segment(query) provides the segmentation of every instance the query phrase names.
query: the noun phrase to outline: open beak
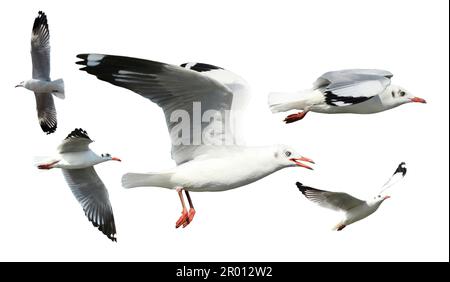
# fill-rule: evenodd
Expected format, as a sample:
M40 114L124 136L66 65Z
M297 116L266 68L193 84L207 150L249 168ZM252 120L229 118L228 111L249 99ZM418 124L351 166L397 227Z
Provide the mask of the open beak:
M410 98L411 102L422 103L426 103L426 100L423 99L418 97L413 97L415 98Z
M314 169L312 168L307 165L303 164L301 161L305 162L309 162L310 163L315 164L314 161L308 158L304 157L299 157L301 158L292 158L289 160L293 162L298 166L303 167L312 170Z
M111 160L117 161L121 162L121 159L114 157L112 157Z
M382 199L385 200L391 198L391 196L386 196Z

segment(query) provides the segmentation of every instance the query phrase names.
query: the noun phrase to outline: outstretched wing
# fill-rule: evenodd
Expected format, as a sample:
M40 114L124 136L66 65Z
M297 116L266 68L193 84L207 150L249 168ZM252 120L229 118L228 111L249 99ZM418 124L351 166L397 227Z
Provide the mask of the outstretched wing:
M31 40L31 52L33 68L32 74L32 78L35 79L45 80L50 81L50 35L46 15L40 10L35 20L33 26Z
M398 166L393 174L387 182L382 186L382 190L379 193L380 195L389 188L396 184L398 182L403 179L406 174L407 170L405 162L401 162Z
M127 57L96 54L81 54L76 57L83 60L76 63L85 66L80 69L96 76L99 79L135 92L159 105L163 109L172 142L172 158L179 164L193 159L199 152L203 152L213 145L231 145L236 143L229 121L229 116L234 97L232 89L210 75L214 71L225 71L221 68L205 64L195 64L191 70L190 65L178 66L152 61ZM205 75L206 71L209 75Z
M92 166L84 169L63 169L63 174L72 192L82 207L85 214L95 227L96 227L112 241L116 241L115 234L116 234L116 230L112 208L109 200L109 196L105 186Z
M364 204L365 202L350 195L346 193L338 192L333 192L322 190L316 189L311 187L305 186L298 181L296 184L298 188L307 199L318 204L320 206L338 211L347 211L357 206Z
M58 149L57 149L59 153L76 152L85 151L89 149L89 144L93 142L88 135L86 131L80 128L77 128L71 132L62 142L58 147Z
M328 72L317 79L313 86L314 89L320 89L324 94L326 104L333 106L347 106L363 102L381 93L390 85L393 74L385 70L367 69L351 69L349 70L344 70Z

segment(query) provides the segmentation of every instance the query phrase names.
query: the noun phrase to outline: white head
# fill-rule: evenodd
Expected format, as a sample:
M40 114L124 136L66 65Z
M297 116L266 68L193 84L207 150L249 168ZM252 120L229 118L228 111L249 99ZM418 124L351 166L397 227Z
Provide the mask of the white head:
M121 162L121 159L120 159L116 157L112 157L109 153L103 153L105 154L101 154L101 156L100 156L103 161L104 162L113 160L111 161L117 161Z
M285 145L279 145L274 148L273 156L281 167L301 167L306 168L312 170L312 168L307 165L302 163L302 161L304 162L308 162L314 164L314 162L310 159L302 156L297 153L291 148Z
M384 104L391 107L391 108L399 106L406 103L412 103L410 102L421 103L427 103L424 99L417 97L414 96L409 92L403 88L399 86L395 85L389 85L386 89L381 96L383 103Z
M368 205L378 205L376 206L382 205L380 204L391 197L389 196L377 195L375 196L369 200L367 201Z

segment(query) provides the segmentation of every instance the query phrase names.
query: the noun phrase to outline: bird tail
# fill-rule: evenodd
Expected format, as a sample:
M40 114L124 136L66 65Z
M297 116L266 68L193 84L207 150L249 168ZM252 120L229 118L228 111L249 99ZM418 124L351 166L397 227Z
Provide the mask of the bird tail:
M155 187L172 188L170 184L170 178L172 174L170 173L127 173L122 176L122 185L124 188L145 187L151 186Z
M269 93L268 100L269 107L272 113L283 112L295 109L300 110L304 110L304 108L308 106L307 101L315 92L311 90L304 90L306 91L288 92L275 92Z
M63 79L59 79L52 81L53 90L52 93L55 96L61 99L63 99L65 98L64 83Z

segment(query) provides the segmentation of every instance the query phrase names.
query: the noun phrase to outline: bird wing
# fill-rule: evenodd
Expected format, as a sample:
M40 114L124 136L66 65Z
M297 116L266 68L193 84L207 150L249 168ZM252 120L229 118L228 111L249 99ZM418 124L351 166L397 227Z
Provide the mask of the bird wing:
M63 169L63 175L71 190L74 195L83 208L85 214L95 227L96 227L112 241L116 241L115 234L116 234L116 230L112 208L109 200L109 196L106 188L93 167L89 167L82 169Z
M398 182L403 179L406 174L407 170L405 162L401 162L398 166L393 174L387 182L382 186L382 190L379 193L380 195L386 190L394 185Z
M45 133L50 134L56 131L57 125L57 116L53 98L50 93L36 93L35 91L36 107L39 122L42 129Z
M296 184L298 188L307 199L318 204L320 206L338 211L347 211L357 206L365 203L365 202L350 195L346 193L340 192L333 192L321 190L306 186L298 182Z
M78 129L73 130L62 142L58 147L57 150L59 153L76 152L85 151L89 149L89 144L93 142L87 134L87 132L80 128L76 128Z
M219 80L212 77L212 73L227 73L229 78L234 77L237 84L245 88L236 75L212 65L192 63L178 66L147 60L128 57L96 54L81 54L76 57L83 59L76 64L84 65L81 69L95 76L99 79L130 90L150 100L160 106L164 112L168 129L172 140L172 158L179 164L194 159L199 153L204 153L216 145L232 145L237 143L230 125L230 112L235 102L233 90Z
M351 69L349 70L345 70L328 72L319 77L313 85L313 89L320 89L324 94L326 104L333 106L346 106L361 103L381 93L390 85L393 74L385 70L367 69Z
M38 15L35 20L33 26L31 40L31 53L33 69L32 74L32 78L35 79L45 80L50 81L50 35L47 20L45 13L39 11Z

